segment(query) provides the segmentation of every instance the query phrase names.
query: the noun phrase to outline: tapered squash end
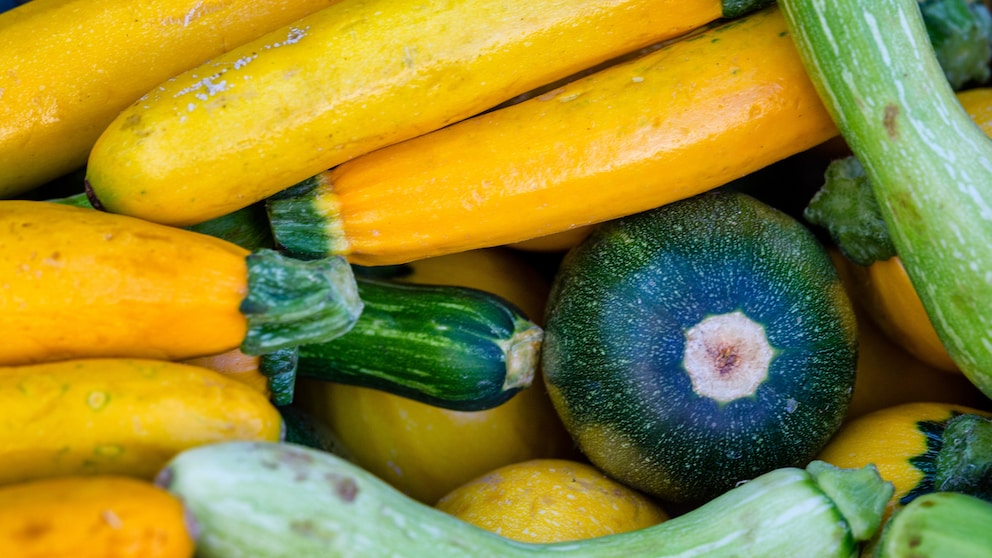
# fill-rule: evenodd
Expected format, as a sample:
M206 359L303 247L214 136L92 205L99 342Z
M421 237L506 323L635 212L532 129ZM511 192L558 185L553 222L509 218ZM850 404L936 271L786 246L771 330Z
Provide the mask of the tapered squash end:
M308 343L326 342L348 332L357 320L363 308L351 266L341 256L312 260L301 260L285 256L274 250L261 249L248 256L248 294L239 307L248 320L248 331L241 346L242 351L250 355L260 355Z
M266 207L273 236L277 245L295 257L307 259L336 255L344 255L348 253L348 244L341 225L337 200L331 188L329 177L324 173L310 178L266 200Z

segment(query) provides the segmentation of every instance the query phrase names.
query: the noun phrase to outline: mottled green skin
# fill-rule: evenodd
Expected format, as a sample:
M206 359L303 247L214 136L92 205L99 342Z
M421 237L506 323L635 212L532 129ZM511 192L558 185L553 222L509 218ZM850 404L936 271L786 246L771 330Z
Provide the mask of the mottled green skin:
M852 308L826 251L800 222L743 194L726 191L709 193L605 224L566 256L552 289L546 319L542 366L556 408L583 452L607 473L641 490L670 501L695 502L708 499L740 482L777 467L802 465L809 461L835 431L851 400L857 361L856 324ZM686 331L707 316L739 311L764 327L767 340L775 351L766 379L751 396L723 403L695 394L682 363Z
M349 332L328 342L303 345L298 348L297 373L303 377L378 389L440 407L463 411L483 410L499 405L530 384L536 371L542 330L511 303L491 293L465 287L409 284L358 277L358 294L364 303L363 311ZM520 358L510 361L511 350Z

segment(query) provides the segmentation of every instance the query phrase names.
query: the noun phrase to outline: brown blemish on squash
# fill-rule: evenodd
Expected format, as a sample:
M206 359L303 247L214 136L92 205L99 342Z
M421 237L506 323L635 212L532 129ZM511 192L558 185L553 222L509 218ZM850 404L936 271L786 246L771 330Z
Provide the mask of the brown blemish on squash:
M325 479L334 489L336 495L344 502L349 503L354 501L359 491L358 485L352 477L343 477L335 473L325 473Z
M894 104L887 104L884 110L883 125L888 135L892 139L896 139L898 136L897 122L896 120L900 112L899 106Z
M49 523L30 522L30 523L25 524L23 528L16 532L17 537L27 540L33 540L42 538L52 529L52 525Z

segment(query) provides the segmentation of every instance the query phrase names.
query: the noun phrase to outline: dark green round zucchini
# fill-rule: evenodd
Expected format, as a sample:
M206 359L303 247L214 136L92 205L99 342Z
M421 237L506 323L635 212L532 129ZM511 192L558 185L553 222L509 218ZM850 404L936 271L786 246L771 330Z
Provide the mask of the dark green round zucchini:
M363 312L350 331L336 340L324 343L302 345L297 348L296 373L301 377L378 389L435 406L462 411L481 410L497 406L531 384L537 369L544 331L524 315L517 307L497 295L472 288L443 285L408 284L365 277L357 277L358 293L364 304Z
M553 284L546 317L542 364L545 380L556 408L581 450L595 464L616 479L671 502L700 502L774 468L807 464L838 427L852 396L857 360L856 325L852 307L826 251L801 222L744 194L726 190L708 193L602 225L566 255Z

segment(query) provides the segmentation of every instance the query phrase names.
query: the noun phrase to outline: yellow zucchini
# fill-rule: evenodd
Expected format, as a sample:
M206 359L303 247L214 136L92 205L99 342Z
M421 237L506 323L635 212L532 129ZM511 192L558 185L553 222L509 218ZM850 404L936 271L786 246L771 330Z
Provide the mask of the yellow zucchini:
M356 158L298 185L299 195L284 194L268 202L276 240L293 253L346 255L354 263L370 265L395 263L479 247L518 242L642 211L714 188L836 136L837 131L806 74L778 8L770 7L569 83L553 91Z
M277 409L259 391L207 369L177 363L140 359L83 359L0 368L0 408L5 409L0 422L0 485L47 477L81 475L120 474L150 480L166 461L185 448L226 440L279 440L283 424Z
M430 4L415 0L344 0L174 77L122 112L101 135L88 160L87 179L95 197L105 209L173 225L189 225L216 217L267 197L313 175L366 152L434 130L490 108L514 96L638 48L688 32L725 15L721 0L580 0L551 2L470 0ZM742 6L764 1L725 2Z
M296 335L325 332L335 336L352 323L360 308L350 267L344 261L302 262L282 257L271 251L252 252L215 237L96 210L40 201L2 200L0 208L0 296L0 366L85 357L133 357L179 360L223 352L240 346L250 353L268 352L281 343L292 343ZM282 312L286 315L284 338L272 333L279 325L269 320ZM270 262L281 279L264 281ZM300 320L299 307L312 307L316 312ZM290 281L285 273L300 269L302 277ZM286 296L295 286L301 290L297 296ZM326 315L316 308L326 303Z
M117 476L95 476L46 479L0 487L0 556L27 558L188 558L194 554L193 534L186 526L183 507L179 498L147 481Z
M34 0L0 15L0 60L4 60L0 89L0 197L11 197L83 166L96 139L119 112L157 84L208 59L331 4L335 0L157 0L149 3L126 0Z

